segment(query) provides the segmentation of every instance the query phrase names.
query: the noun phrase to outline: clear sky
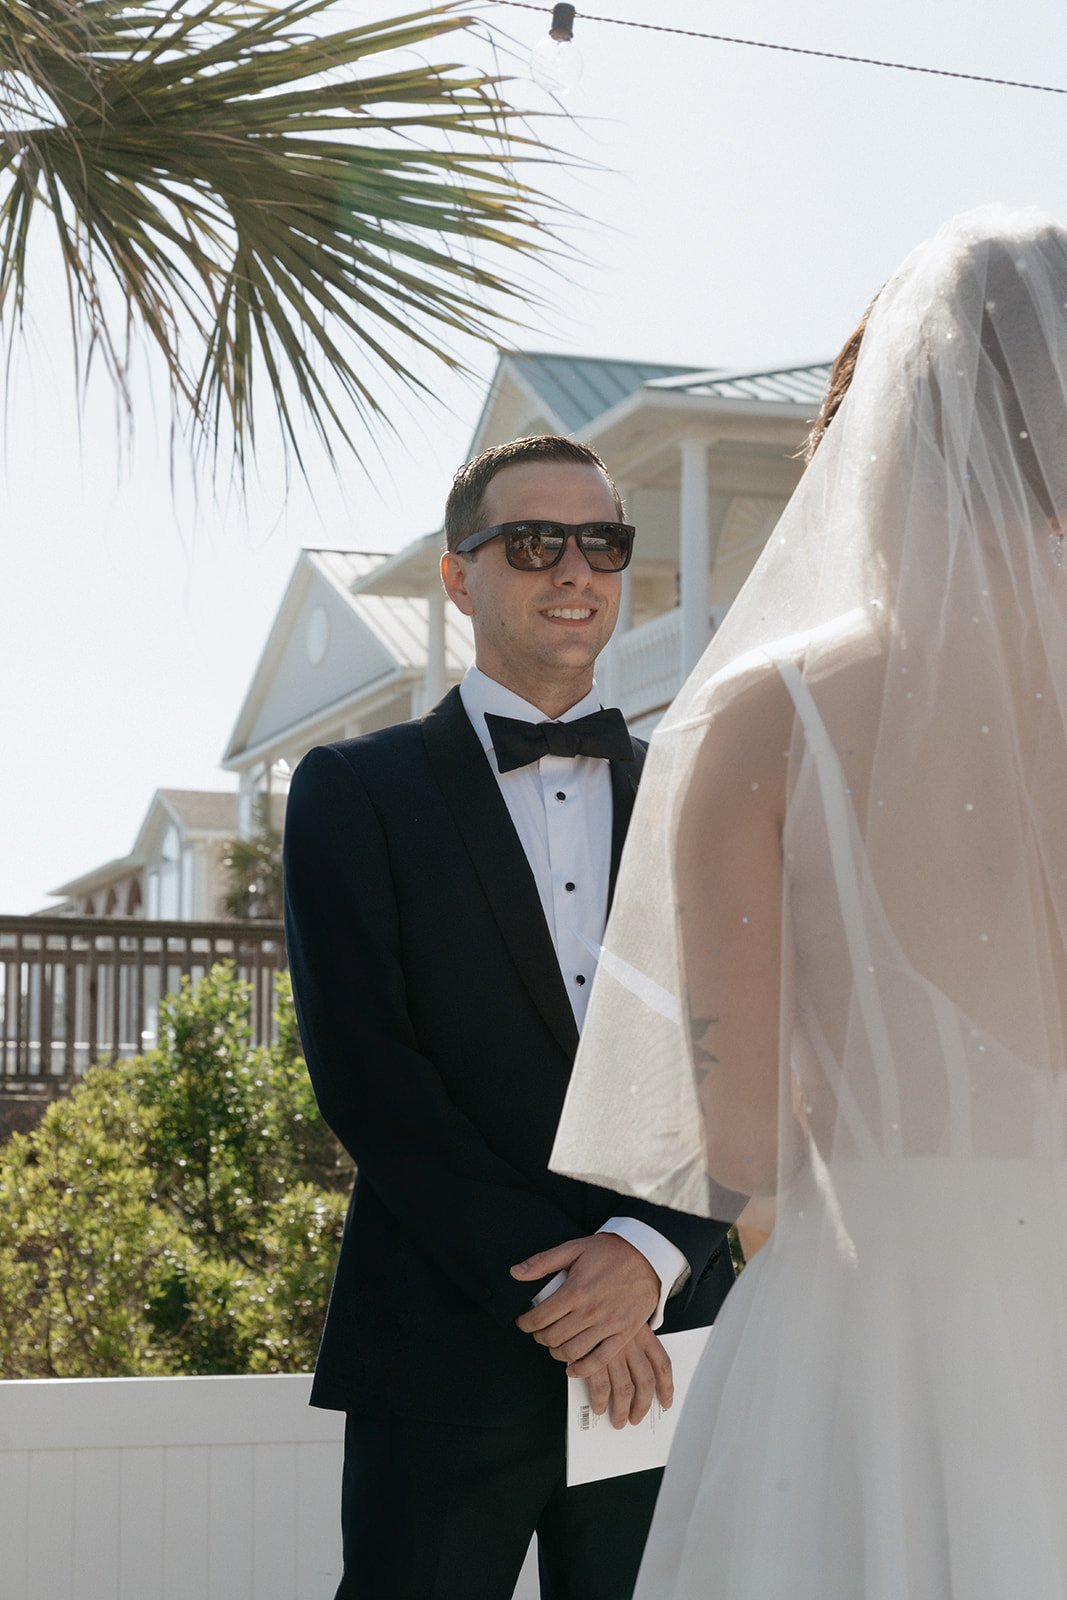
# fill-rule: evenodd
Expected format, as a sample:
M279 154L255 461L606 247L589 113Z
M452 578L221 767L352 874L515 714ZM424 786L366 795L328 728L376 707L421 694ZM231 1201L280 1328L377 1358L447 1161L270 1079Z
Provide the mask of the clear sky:
M464 457L494 361L491 350L473 351L477 383L428 372L439 403L408 403L366 471L346 462L338 479L314 452L310 487L286 485L275 458L261 465L245 507L194 482L179 449L171 477L165 384L151 367L137 380L135 439L124 448L106 386L96 384L81 420L68 390L63 286L42 234L31 292L31 327L11 371L0 461L0 912L35 911L57 883L128 851L156 787L233 787L217 765L301 546L324 545L390 549L438 525L452 471ZM541 185L582 215L570 238L588 259L582 267L535 277L547 307L521 342L532 348L729 368L829 357L842 342L867 300L907 252L951 214L989 200L1040 205L1067 221L1067 97L996 88L646 33L582 19L575 32L586 66L557 140L599 170L545 169ZM1060 0L867 0L821 0L816 8L781 0L597 0L600 14L1067 86L1067 10ZM513 38L528 47L545 33L548 13L482 6ZM344 0L337 19L388 17L408 6ZM437 56L490 64L489 47L460 35ZM522 104L551 108L542 92L523 85Z

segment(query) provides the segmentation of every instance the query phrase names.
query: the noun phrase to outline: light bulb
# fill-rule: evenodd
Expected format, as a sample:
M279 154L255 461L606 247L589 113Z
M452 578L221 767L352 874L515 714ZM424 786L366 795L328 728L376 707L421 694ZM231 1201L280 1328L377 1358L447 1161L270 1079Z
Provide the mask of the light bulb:
M556 95L566 94L575 88L580 79L584 63L581 55L573 43L574 5L558 4L553 7L550 33L538 43L531 52L531 72L539 86Z

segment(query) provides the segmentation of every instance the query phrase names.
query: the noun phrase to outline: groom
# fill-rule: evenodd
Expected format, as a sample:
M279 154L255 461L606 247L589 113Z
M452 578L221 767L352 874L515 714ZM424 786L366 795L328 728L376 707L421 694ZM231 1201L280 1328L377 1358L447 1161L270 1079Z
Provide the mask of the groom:
M650 1471L567 1489L564 1457L565 1367L580 1361L597 1407L621 1427L670 1394L670 1366L655 1331L710 1324L733 1278L725 1228L552 1174L547 1167L644 753L616 713L599 713L592 666L613 630L632 539L616 488L593 450L562 437L525 438L484 452L458 472L446 509L445 591L473 625L477 664L426 718L309 752L293 777L285 831L287 940L304 1049L322 1113L359 1166L315 1376L312 1403L347 1412L342 1504L345 1569L338 1600L509 1600L531 1536L536 1530L544 1600L623 1600L631 1594L661 1475Z

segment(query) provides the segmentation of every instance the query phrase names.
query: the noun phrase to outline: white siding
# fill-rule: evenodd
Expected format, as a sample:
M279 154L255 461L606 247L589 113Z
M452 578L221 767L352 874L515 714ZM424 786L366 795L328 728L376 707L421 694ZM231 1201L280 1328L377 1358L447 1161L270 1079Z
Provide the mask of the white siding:
M246 745L253 747L366 685L383 681L397 670L397 662L347 604L318 573L314 575L272 675L263 701L247 734ZM325 613L328 636L323 656L315 665L309 661L305 640L311 614L321 609Z

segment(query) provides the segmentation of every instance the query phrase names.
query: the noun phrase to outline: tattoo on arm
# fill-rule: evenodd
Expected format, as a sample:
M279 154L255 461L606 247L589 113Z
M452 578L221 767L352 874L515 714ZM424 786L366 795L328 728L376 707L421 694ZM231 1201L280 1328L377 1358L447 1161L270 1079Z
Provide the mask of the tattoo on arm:
M712 1051L706 1041L706 1036L719 1021L718 1017L699 1017L689 1013L690 1040L695 1074L698 1083L703 1082L711 1066L718 1064L718 1058Z

